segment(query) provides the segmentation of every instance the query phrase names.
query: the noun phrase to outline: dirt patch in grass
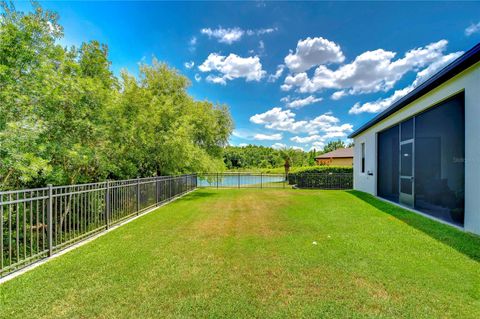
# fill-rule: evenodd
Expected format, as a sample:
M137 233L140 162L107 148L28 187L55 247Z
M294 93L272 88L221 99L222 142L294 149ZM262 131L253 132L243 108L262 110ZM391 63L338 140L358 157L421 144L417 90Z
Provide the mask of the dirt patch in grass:
M202 209L206 216L201 220L192 225L192 231L198 235L209 237L246 236L273 237L282 234L281 219L279 216L283 208L289 206L291 194L284 192L271 192L269 197L266 198L262 191L252 191L242 196L230 198L226 200L223 198L206 203Z

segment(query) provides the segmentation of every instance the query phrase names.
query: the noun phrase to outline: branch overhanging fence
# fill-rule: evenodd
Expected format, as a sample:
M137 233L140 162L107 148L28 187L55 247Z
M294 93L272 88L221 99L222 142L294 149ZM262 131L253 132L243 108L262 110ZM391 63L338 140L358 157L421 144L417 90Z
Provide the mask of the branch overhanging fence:
M75 244L85 238L104 231L112 226L193 190L197 187L197 178L195 174L176 176L167 176L64 186L50 186L41 188L18 190L0 191L0 277Z
M197 180L198 187L223 188L284 188L289 187L319 189L353 189L353 173L344 173L318 172L312 173L308 172L294 173L286 175L282 174L249 173L247 172L223 172L221 173L202 173L197 175L198 181Z

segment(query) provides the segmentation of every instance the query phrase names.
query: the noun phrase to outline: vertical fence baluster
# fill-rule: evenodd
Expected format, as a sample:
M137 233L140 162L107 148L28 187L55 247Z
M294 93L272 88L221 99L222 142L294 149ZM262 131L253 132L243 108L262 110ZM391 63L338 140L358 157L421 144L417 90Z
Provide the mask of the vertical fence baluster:
M52 212L53 204L52 206L53 195L52 186L50 183L48 186L48 200L47 213L48 233L48 256L52 256L53 252L53 247L52 242L53 238L52 233L53 229Z
M105 206L105 224L107 230L109 227L109 223L110 205L110 183L107 179L106 185L105 200L104 198Z
M140 208L140 181L137 177L136 184L137 200L137 215L139 214Z
M4 267L4 258L3 238L3 226L4 228L3 221L3 205L2 203L3 199L3 195L0 191L0 273L1 273Z

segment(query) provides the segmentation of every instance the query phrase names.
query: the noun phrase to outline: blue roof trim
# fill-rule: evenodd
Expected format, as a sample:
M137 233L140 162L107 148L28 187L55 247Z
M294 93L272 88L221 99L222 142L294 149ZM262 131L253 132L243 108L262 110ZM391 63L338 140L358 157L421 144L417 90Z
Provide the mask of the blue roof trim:
M394 113L406 106L427 93L450 79L476 63L480 61L480 42L478 44L441 70L426 81L424 82L408 94L394 103L388 108L348 136L348 138L353 138Z

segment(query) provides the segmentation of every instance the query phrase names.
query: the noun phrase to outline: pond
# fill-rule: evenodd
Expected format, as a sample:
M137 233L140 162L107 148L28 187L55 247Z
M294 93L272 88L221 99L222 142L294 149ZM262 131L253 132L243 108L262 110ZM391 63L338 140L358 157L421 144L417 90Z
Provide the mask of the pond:
M197 181L197 186L200 187L250 187L284 187L285 177L283 174L206 174L202 176L198 176Z

